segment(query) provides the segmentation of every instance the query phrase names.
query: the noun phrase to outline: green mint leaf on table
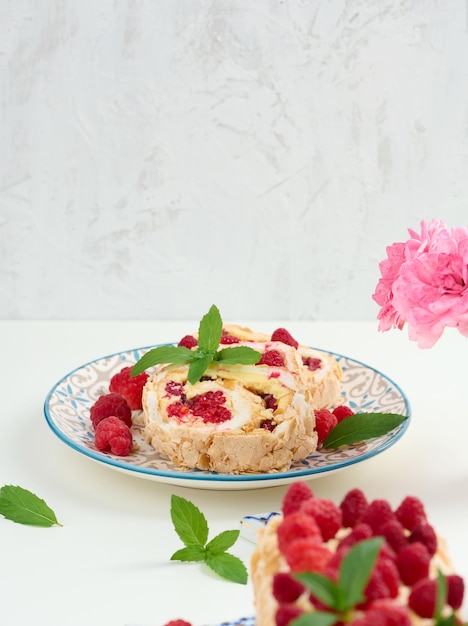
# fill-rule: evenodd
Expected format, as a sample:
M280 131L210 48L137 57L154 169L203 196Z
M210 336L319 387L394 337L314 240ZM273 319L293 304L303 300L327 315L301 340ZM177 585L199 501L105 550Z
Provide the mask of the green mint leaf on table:
M28 490L18 486L6 485L0 489L0 513L6 518L14 522L27 525L45 527L49 527L54 525L63 526L58 522L55 514L45 501Z
M407 420L409 416L405 416L391 413L357 413L344 419L334 427L326 438L323 444L323 448L335 448L347 444L355 443L383 435L389 432Z
M345 556L342 561L339 568L338 579L336 583L322 575L315 573L307 572L294 575L298 580L302 582L315 597L335 612L334 617L336 622L337 614L341 617L364 600L364 591L369 580L377 559L380 548L383 542L383 538L378 537L361 541L353 546ZM307 626L309 622L304 621L303 626ZM294 621L294 626L298 626L298 622ZM310 621L311 625L316 623Z
M149 350L132 368L131 376L136 376L152 366L160 364L189 364L188 380L192 385L199 381L212 362L227 364L255 364L261 359L261 353L246 346L240 346L222 349L218 351L222 334L222 321L219 311L216 306L212 305L208 313L204 315L199 325L198 338L198 345L196 349L191 350L183 346L166 345Z
M175 530L186 547L177 551L171 556L171 560L189 561L198 562L202 561L216 573L226 579L237 583L246 584L248 577L247 569L240 559L226 552L235 542L239 536L240 530L230 530L222 532L207 543L208 535L208 524L204 515L193 503L179 496L171 495L171 516Z

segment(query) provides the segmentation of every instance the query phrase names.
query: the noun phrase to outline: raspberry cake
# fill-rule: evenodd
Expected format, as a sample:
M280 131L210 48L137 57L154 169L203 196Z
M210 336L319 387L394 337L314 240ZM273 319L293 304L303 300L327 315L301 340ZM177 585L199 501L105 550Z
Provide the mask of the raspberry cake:
M168 456L175 465L182 468L194 468L232 474L283 471L289 469L292 462L308 457L317 447L314 410L339 405L342 370L336 360L327 354L299 345L285 329L278 329L271 335L254 333L249 329L232 325L224 327L220 343L222 348L230 344L245 345L263 354L256 365L212 363L198 382L192 384L187 381L189 365L158 365L144 387L142 399L145 418L145 435L155 449ZM197 335L187 335L178 343L192 350L197 344Z
M258 542L251 560L251 578L254 590L256 617L256 626L286 626L301 615L319 611L328 615L328 621L316 623L356 626L399 626L447 624L462 624L457 614L463 602L464 582L462 578L454 573L443 542L428 521L424 507L420 500L412 496L406 497L394 511L386 500L375 500L369 503L360 489L352 489L338 506L330 500L317 498L305 483L293 483L286 493L281 513L270 518L267 524L258 531ZM343 611L322 596L319 601L320 592L296 577L306 572L313 572L322 576L322 589L334 584L344 586L341 565L345 559L351 560L351 551L362 548L378 537L376 559L370 562L369 576L365 576L357 599ZM445 603L441 609L439 622L434 619L440 577L445 580L446 590ZM357 577L364 567L362 561L355 561L354 572ZM348 567L348 586L353 577Z

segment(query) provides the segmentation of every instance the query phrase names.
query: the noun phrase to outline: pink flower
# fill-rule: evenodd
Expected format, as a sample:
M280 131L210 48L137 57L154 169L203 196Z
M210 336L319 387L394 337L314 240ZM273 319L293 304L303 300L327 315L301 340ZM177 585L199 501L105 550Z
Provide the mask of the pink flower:
M381 308L378 315L379 323L379 330L384 331L394 328L402 329L406 323L410 340L417 341L419 347L424 348L432 347L442 335L445 327L456 327L463 336L468 336L468 228L460 227L449 230L442 221L433 220L428 223L421 221L421 234L409 229L410 239L404 243L397 242L387 248L387 259L378 264L382 275L372 297Z

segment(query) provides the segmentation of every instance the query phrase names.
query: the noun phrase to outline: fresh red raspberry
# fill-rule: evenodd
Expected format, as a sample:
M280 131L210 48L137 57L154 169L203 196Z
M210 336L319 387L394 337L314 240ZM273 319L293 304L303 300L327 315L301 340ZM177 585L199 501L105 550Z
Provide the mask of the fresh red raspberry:
M462 606L464 594L464 582L463 578L458 575L454 574L447 575L447 585L448 589L447 598L447 604L453 608L454 610L458 610Z
M296 512L290 514L283 519L277 530L277 537L279 550L284 554L289 544L300 538L307 538L311 537L318 541L322 542L322 537L321 532L315 520L310 516L300 512Z
M391 519L385 523L380 527L379 532L386 540L393 550L397 553L404 547L407 545L407 538L405 534L404 529L401 523L396 519Z
M412 531L415 526L419 524L427 521L425 510L421 501L417 498L413 496L406 496L395 512L397 518L407 530Z
M376 600L367 611L365 615L370 621L368 622L369 626L411 626L412 622L407 607L397 604L391 600L385 599Z
M285 363L282 354L277 350L268 350L263 353L260 360L258 361L257 365L266 365L272 367L284 367Z
M191 623L186 621L182 619L174 619L176 620L172 620L166 623L164 626L192 626Z
M315 537L298 538L288 545L284 554L285 558L293 573L302 572L322 572L325 568L333 555L331 551L323 545L321 536L319 540Z
M327 409L323 409L314 411L316 423L315 427L318 437L318 445L321 445L324 441L333 428L337 425L337 418L332 412Z
M315 371L321 368L322 364L322 363L321 359L312 357L305 357L301 360L303 360L304 367L305 366L311 371Z
M190 349L198 345L198 342L196 338L192 335L186 335L179 341L178 346L186 347L186 348Z
M437 591L437 583L435 579L425 578L415 583L411 590L408 601L409 607L419 616L425 618L432 618L435 612Z
M303 482L294 482L287 490L283 499L282 508L282 512L285 517L294 512L297 512L304 501L308 500L314 497L312 490L309 485Z
M190 409L193 414L194 415L201 418L205 423L221 423L229 420L233 417L231 413L224 405L227 399L221 391L209 391L207 392L196 396L190 400Z
M126 400L118 394L111 393L100 396L90 410L90 418L94 428L96 428L100 421L110 416L115 416L122 420L128 427L132 427L132 415L131 410Z
M291 335L285 328L277 328L273 333L271 337L271 341L275 341L284 343L293 347L297 349L299 344Z
M383 582L387 587L389 593L389 597L396 598L399 592L400 582L400 577L398 569L394 562L384 557L379 557L376 565L376 569L379 573Z
M405 585L412 586L418 581L428 576L429 572L429 567L431 558L426 548L422 543L414 542L404 547L399 553L397 559L397 564L401 579Z
M437 546L438 542L436 534L433 528L430 524L424 522L416 525L413 529L408 539L410 543L417 541L425 545L430 555L432 556L437 552Z
M340 541L339 547L351 547L360 541L371 538L373 534L372 528L367 524L362 523L358 523L352 528L351 532Z
M343 527L352 527L361 521L363 515L368 505L367 500L363 492L359 489L356 488L349 491L345 496L340 505L342 511L343 521Z
M233 344L240 343L240 339L237 337L233 335L231 335L223 330L222 336L221 336L220 340L220 344L226 345L229 344Z
M337 418L339 424L342 421L347 417L354 415L354 411L348 406L342 405L338 405L340 406L335 407L332 412Z
M184 396L184 388L183 383L172 380L171 380L166 383L165 388L166 394L169 396L180 396L180 397Z
M278 607L275 616L275 620L276 626L287 626L294 620L300 616L303 612L303 610L297 606L293 604L285 604Z
M117 417L111 415L98 423L95 434L95 444L99 451L110 452L119 456L126 456L130 453L133 444L132 439L132 435L127 425Z
M314 518L318 525L322 534L323 540L325 542L334 537L338 531L342 526L342 515L341 511L332 500L319 498L312 498L305 501L302 505L300 510L304 513L310 515Z
M123 369L112 377L110 381L109 388L110 392L119 394L124 397L132 410L142 410L142 390L148 378L148 374L144 372L132 378L131 373L132 367L124 367Z
M288 603L293 603L298 599L305 589L304 585L294 578L287 572L277 572L273 579L272 591L273 595L278 602L283 604Z
M388 501L383 499L376 499L369 504L362 517L361 521L370 525L376 535L380 533L380 528L386 523L395 519L395 516Z

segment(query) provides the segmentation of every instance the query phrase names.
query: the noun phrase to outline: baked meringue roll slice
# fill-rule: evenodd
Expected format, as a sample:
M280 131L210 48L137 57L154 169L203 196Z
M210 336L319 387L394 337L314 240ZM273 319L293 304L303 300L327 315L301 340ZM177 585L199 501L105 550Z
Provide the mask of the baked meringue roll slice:
M236 345L246 345L262 353L261 361L255 365L211 363L201 380L192 385L187 381L189 365L158 365L143 390L143 406L145 418L145 435L156 450L165 455L179 468L198 469L230 474L261 473L288 470L293 462L305 458L315 451L317 444L314 409L330 406L338 400L341 370L334 360L313 372L304 364L301 352L294 347L282 343L250 337L247 341L240 340Z

